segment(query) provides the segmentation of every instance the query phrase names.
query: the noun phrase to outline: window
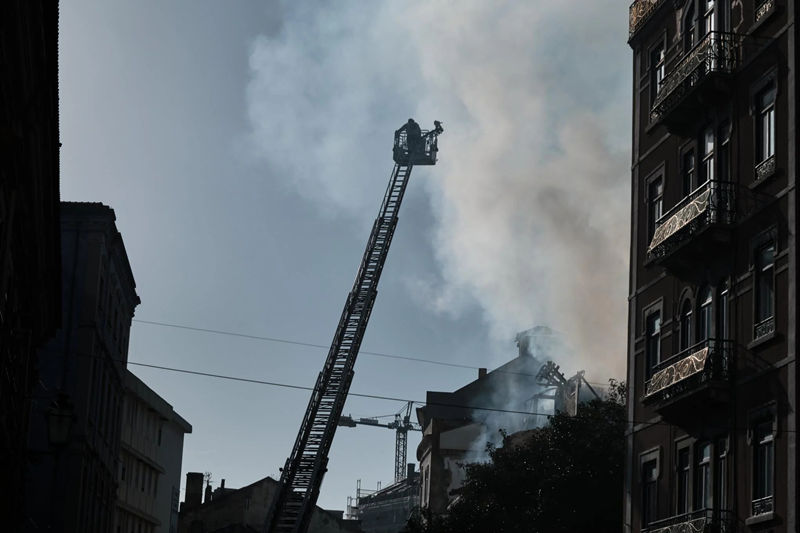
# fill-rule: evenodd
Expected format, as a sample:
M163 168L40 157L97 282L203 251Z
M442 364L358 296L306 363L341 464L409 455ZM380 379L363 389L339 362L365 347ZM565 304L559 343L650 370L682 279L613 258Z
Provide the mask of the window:
M700 179L702 184L710 180L713 180L715 176L714 172L715 168L714 152L715 144L714 130L712 128L708 128L703 132L702 145L702 162Z
M721 438L716 441L715 458L714 481L714 502L716 510L727 510L727 467L728 443L727 438Z
M758 93L756 98L757 112L756 124L757 150L757 158L758 162L762 162L774 156L775 150L775 109L776 87L773 81L768 86Z
M657 483L658 473L657 460L653 459L647 461L642 464L641 474L642 492L642 525L646 526L657 519Z
M660 312L656 311L649 314L646 319L646 354L647 364L646 371L648 379L654 373L654 369L660 361L660 339L661 319Z
M695 43L696 25L694 7L693 5L688 9L684 19L684 50L687 52L692 49Z
M718 307L718 314L717 337L721 339L730 339L729 326L729 291L727 283L722 288L720 292Z
M689 196L696 187L697 186L696 177L696 172L695 155L694 150L689 150L683 154L682 163L682 191L684 197Z
M663 182L662 178L657 178L649 183L648 188L648 242L651 242L655 232L657 221L663 216Z
M690 301L687 299L683 302L680 318L679 352L687 349L691 346L692 332L692 306Z
M665 74L665 50L663 44L659 44L655 48L651 50L650 57L650 84L651 106L660 91Z
M683 514L689 512L690 466L690 451L688 447L684 447L677 450L677 460L676 465L677 469L676 476L676 510L677 514Z
M731 181L730 170L730 149L731 127L731 122L726 120L722 124L719 128L718 139L718 179L721 181Z
M771 332L774 328L767 328L771 331L763 331L759 334L759 326L771 320L774 316L774 275L775 245L774 241L771 241L758 248L756 252L755 271L756 280L755 307L756 338Z
M711 442L706 442L695 446L694 496L694 510L698 510L711 508Z
M704 341L711 338L712 328L712 290L708 287L701 290L699 300L699 310L697 324L698 341Z
M771 511L774 482L774 432L773 419L763 419L755 424L753 428L752 443L754 452L753 469L753 515Z

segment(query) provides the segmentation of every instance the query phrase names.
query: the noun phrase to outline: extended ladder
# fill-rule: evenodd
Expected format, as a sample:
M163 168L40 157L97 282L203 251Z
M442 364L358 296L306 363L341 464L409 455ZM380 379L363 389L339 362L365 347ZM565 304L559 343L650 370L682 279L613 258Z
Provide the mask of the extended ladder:
M436 163L437 137L443 130L437 121L435 129L429 132L420 132L409 153L408 133L403 127L395 133L394 155L395 165L377 217L373 226L353 287L348 296L323 369L319 374L292 451L283 468L277 496L273 500L266 522L267 531L273 533L305 533L318 498L323 476L327 469L328 455L353 376L353 368L377 293L377 286L398 220L398 213L412 169L414 164L432 165Z

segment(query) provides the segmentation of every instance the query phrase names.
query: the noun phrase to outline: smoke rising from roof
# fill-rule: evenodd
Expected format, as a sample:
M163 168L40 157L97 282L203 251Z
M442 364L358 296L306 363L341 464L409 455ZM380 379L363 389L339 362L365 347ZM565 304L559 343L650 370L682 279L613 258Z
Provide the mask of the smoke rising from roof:
M624 376L630 195L628 179L629 87L625 4L603 0L579 4L554 0L512 3L474 1L457 2L285 4L283 25L276 34L259 38L252 47L248 102L254 145L271 167L308 198L335 212L344 210L369 222L374 212L375 196L362 185L389 161L390 133L411 115L427 127L433 119L443 120L447 132L440 142L441 158L433 180L426 180L437 221L433 239L441 272L438 281L408 280L421 302L451 314L474 300L482 307L492 336L506 342L530 324L546 324L563 333L577 358L569 366L584 368L595 378Z

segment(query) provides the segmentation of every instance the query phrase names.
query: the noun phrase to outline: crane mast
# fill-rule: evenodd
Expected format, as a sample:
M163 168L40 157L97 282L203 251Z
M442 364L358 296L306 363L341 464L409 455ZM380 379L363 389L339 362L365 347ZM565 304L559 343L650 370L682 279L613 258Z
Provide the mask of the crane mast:
M314 387L293 448L282 470L278 493L273 500L266 522L267 533L306 533L319 493L323 477L327 469L328 455L353 376L353 369L375 300L380 277L398 220L398 213L413 165L435 165L438 148L437 140L443 129L438 121L434 121L435 129L423 132L414 120L410 120L395 132L393 152L395 164L352 288L348 295L325 362Z

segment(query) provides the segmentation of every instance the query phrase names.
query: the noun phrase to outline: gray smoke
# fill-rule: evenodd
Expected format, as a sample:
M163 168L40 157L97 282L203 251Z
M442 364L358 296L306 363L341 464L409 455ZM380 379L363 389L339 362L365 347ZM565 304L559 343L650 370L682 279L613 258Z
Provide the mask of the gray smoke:
M368 220L374 211L374 197L365 195L361 180L384 167L388 156L387 134L412 115L423 121L436 118L446 122L436 179L426 181L437 221L434 236L443 283L408 280L421 301L452 314L470 298L482 306L493 337L505 342L530 324L547 324L564 334L577 358L569 365L599 377L624 375L630 202L628 167L630 67L626 38L626 4L609 0L576 3L551 0L524 2L471 2L389 2L285 3L283 27L275 34L253 43L248 104L255 147L275 170L309 198L334 210L345 210Z

